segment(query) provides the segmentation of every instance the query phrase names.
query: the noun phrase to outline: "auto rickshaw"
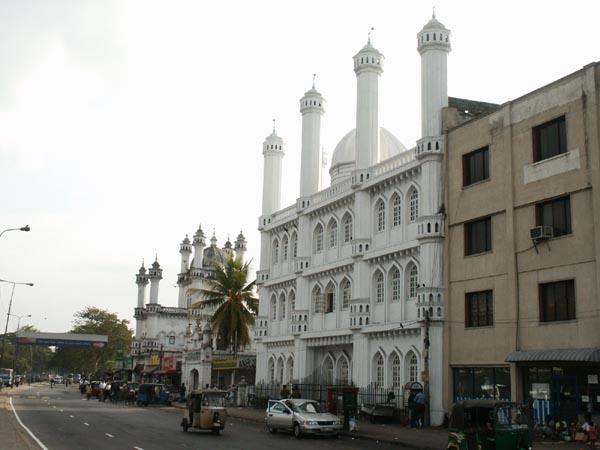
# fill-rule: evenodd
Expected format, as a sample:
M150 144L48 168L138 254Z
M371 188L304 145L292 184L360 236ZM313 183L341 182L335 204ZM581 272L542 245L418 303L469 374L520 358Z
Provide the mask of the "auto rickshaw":
M533 432L522 405L505 401L489 400L467 400L458 402L454 405L450 418L447 450L531 450L533 446Z
M138 391L136 395L136 403L138 406L159 405L163 405L170 406L172 401L172 397L170 393L163 384L155 383L144 383L139 385Z
M225 427L227 414L226 405L226 401L227 391L217 390L208 390L195 390L190 393L186 406L183 413L183 418L181 423L184 433L190 428L195 428L199 430L210 430L213 434L218 435Z

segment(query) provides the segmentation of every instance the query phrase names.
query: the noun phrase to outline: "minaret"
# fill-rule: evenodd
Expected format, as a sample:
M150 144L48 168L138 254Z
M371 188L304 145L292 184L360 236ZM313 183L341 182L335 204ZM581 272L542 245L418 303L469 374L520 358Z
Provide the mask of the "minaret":
M300 188L300 197L304 197L309 196L319 191L322 187L322 165L320 138L321 130L321 119L325 111L325 100L319 92L315 89L314 76L312 88L300 99L300 111L302 115L302 136L301 159Z
M239 257L243 259L244 254L247 250L247 242L243 234L241 229L240 232L235 242L235 247L236 257Z
M152 265L152 268L149 270L148 277L150 280L150 296L149 303L154 304L158 303L159 282L162 278L162 271L156 257L155 261Z
M368 42L354 57L354 68L357 78L356 137L356 169L363 169L371 166L379 162L379 120L378 89L379 77L383 73L384 57L379 51L372 46L369 32Z
M136 283L138 286L138 293L137 308L144 308L146 287L149 283L148 279L148 275L146 274L146 270L143 261L141 266L137 275L136 276Z
M223 250L227 255L232 256L233 256L233 249L232 244L230 240L230 237L228 236L227 240L223 249Z
M262 215L269 215L280 209L281 199L282 171L282 162L285 151L285 145L282 139L277 134L274 125L272 134L266 138L263 144L264 165L263 184Z
M190 244L190 241L187 235L186 236L180 245L181 262L180 273L183 274L187 272L189 268L189 257L192 252L192 248Z
M203 264L203 252L206 245L205 236L202 229L200 225L193 238L194 254L194 258L192 262L192 266L197 269L201 269Z
M213 234L210 240L211 243L211 247L216 247L217 245L217 240L214 228L213 230Z

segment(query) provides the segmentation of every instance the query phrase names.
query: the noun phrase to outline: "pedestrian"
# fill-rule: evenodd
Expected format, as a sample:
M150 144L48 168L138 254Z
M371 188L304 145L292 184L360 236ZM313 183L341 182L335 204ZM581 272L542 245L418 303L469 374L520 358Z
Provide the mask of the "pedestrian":
M287 387L288 386L284 384L282 387L282 389L280 391L280 398L285 399L289 398L290 396L290 392Z
M293 385L293 387L291 397L296 399L301 398L301 392L298 386L299 385Z
M592 419L590 414L586 413L584 417L585 421L586 422L582 425L582 429L586 435L587 440L590 444L590 448L596 448L597 432L597 425Z
M185 402L186 396L186 388L184 383L182 381L182 383L179 390L180 397L180 401L183 402Z
M232 406L236 406L237 400L237 389L236 385L232 385L230 389L229 399L231 407Z
M425 404L426 400L425 395L421 389L415 395L414 400L414 404L416 416L416 424L415 422L417 428L422 428L424 424L424 420Z

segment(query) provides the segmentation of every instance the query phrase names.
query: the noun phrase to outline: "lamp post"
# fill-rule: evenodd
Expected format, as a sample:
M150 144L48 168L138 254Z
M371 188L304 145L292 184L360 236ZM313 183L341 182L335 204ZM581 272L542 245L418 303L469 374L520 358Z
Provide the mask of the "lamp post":
M30 229L29 225L26 225L26 226L18 228L12 228L6 229L1 232L0 233L0 237L7 231L20 231L29 232L30 230Z
M23 318L28 317L32 317L31 314L27 315L18 316L13 314L9 314L12 316L17 318L18 319L18 323L17 328L15 334L15 343L16 341L15 353L13 361L13 371L15 375L19 373L17 364L18 360L19 348L19 344L18 340L16 336L20 328L20 320Z
M0 282L4 282L7 283L12 284L12 288L11 295L8 308L6 323L5 330L2 341L2 345L0 351L0 368L4 360L4 356L5 344L7 335L9 320L10 319L12 302L15 288L16 285L26 285L31 287L35 284L24 282L15 282L7 280L0 279Z

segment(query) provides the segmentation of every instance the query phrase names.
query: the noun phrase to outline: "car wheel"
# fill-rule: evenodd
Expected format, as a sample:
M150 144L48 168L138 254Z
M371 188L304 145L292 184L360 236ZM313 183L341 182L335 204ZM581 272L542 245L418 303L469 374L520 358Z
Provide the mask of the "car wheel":
M295 437L299 439L300 438L302 437L302 434L299 423L295 422L293 428L293 433Z
M220 433L220 428L216 427L214 429L213 427L212 433L215 435L219 435Z
M272 434L276 434L278 430L277 428L269 427L268 426L268 431Z

